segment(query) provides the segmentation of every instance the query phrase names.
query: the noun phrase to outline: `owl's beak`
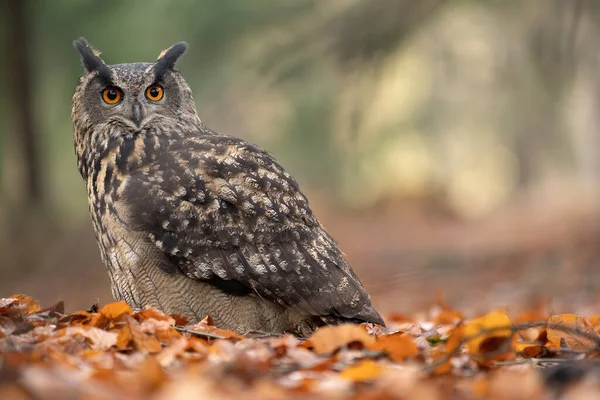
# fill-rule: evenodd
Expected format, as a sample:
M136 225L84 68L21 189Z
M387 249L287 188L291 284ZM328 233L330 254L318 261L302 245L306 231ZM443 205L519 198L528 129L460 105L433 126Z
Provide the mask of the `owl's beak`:
M143 114L143 110L141 105L139 102L135 102L133 106L132 113L132 120L136 125L139 128L143 119L144 115Z

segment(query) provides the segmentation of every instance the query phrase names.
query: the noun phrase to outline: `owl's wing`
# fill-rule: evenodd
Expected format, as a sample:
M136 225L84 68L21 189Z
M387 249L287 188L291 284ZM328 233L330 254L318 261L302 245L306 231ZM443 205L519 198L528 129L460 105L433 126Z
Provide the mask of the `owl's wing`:
M121 217L133 229L145 231L150 239L174 265L192 279L235 284L277 303L309 315L338 317L378 323L383 325L383 321L371 304L369 296L349 266L335 243L312 214L307 200L292 177L267 153L254 145L232 137L217 135L205 135L185 139L147 165L129 174L120 192L118 210L126 210Z

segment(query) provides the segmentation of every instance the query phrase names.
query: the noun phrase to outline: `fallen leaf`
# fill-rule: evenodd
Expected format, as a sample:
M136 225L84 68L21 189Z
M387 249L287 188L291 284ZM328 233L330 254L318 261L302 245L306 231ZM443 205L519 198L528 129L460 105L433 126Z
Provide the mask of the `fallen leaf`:
M17 328L17 327L14 321L8 317L0 316L0 338L2 338L11 335Z
M464 335L467 337L473 337L467 344L470 354L479 354L481 345L485 341L489 341L490 338L500 338L503 340L512 336L513 332L511 329L512 324L506 312L502 310L495 310L483 316L466 322L464 328ZM506 329L494 329L497 328L502 328L507 327Z
M547 351L544 346L537 344L529 344L517 343L516 350L519 354L521 356L525 358L535 358L539 357Z
M131 316L127 316L126 321L129 329L131 333L133 342L138 350L150 353L155 353L159 352L162 348L161 344L152 332L147 332L143 331L139 323Z
M358 382L369 381L377 379L380 375L383 369L382 367L375 362L371 360L362 360L356 365L351 366L342 371L340 375L343 379L346 379L354 382Z
M327 326L320 328L309 337L307 346L312 346L316 354L327 354L332 352L339 348L355 342L360 344L364 347L368 347L375 343L375 338L367 333L364 327L353 324L344 324L335 326Z
M4 314L8 312L14 308L14 305L18 305L18 300L15 298L0 298L0 315Z
M107 331L91 326L74 326L72 327L68 327L62 331L63 335L68 337L71 336L81 335L90 341L92 350L93 349L107 350L116 345L117 339L117 333Z
M24 314L29 314L37 312L40 310L40 306L32 297L21 294L11 296L11 298L16 299L18 303L22 308Z
M133 348L133 336L130 329L128 323L119 329L117 333L116 347L120 350L128 350Z
M133 311L129 305L124 301L120 301L107 304L100 309L99 313L103 315L110 320L113 320L124 314L130 315Z
M456 324L464 319L461 313L455 310L447 309L441 309L439 313L435 316L434 320L434 324L439 325Z
M366 347L371 350L380 351L385 351L391 359L397 362L401 362L408 358L416 356L419 352L416 343L410 335L403 333L393 333L395 334L383 335L378 336L375 342Z
M465 335L465 331L464 326L457 326L449 331L447 339L445 343L437 345L434 349L444 348L442 349L444 350L435 355L434 361L437 362L444 361L435 368L434 373L439 375L449 373L452 369L452 356L459 356L460 354L458 349L461 345Z
M185 326L189 324L189 319L187 316L178 314L171 314L170 317L174 319L175 322L174 325L181 326Z
M548 341L557 348L561 348L561 340L564 340L569 348L573 350L584 350L594 348L600 339L600 337L590 322L586 318L572 314L560 314L552 316L548 319L547 334ZM591 336L591 338L585 337L574 332L566 332L560 327L575 329L587 335Z
M206 333L220 336L225 338L244 339L244 337L232 331L226 330L221 329L216 327L212 324L212 320L209 316L198 323L190 327L189 325L186 329L202 333Z
M148 306L141 311L135 314L134 313L134 318L140 322L150 319L161 321L167 321L171 325L175 325L175 320L170 316L165 314L159 310L153 307Z

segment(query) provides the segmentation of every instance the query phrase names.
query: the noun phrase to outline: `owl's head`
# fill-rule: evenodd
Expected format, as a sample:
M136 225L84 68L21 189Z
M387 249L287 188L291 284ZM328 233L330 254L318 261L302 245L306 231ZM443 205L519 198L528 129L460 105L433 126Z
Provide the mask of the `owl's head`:
M110 140L110 136L131 135L147 132L153 128L161 128L165 130L174 127L196 126L200 124L190 88L183 77L175 67L176 62L188 47L185 42L177 43L160 53L158 59L152 63L137 63L108 65L100 58L99 53L83 38L74 41L74 46L80 54L85 73L80 79L73 97L72 116L75 134L75 144L78 155L82 155L86 143Z

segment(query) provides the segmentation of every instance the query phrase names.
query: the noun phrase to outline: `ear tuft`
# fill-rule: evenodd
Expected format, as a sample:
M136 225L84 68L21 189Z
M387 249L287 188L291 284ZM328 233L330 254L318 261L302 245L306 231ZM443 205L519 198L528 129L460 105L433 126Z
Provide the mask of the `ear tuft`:
M155 71L157 80L165 74L168 70L173 70L176 62L186 51L188 48L188 44L185 42L180 42L173 45L169 48L161 52L155 64Z
M111 76L111 72L102 59L99 57L101 53L89 44L85 38L81 37L72 43L81 56L82 63L85 69L90 73L95 72L103 79L110 82Z

